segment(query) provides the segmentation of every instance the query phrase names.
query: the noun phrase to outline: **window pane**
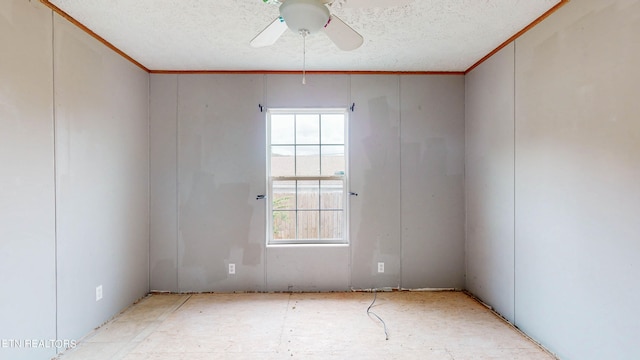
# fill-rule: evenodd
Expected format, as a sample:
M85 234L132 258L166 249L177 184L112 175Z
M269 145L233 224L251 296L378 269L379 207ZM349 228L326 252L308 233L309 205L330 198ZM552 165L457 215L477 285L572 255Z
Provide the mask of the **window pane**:
M320 190L320 209L330 209L334 210L343 209L343 198L344 194L343 191L343 181L339 180L322 180Z
M344 211L320 211L320 221L321 229L320 238L323 240L344 240L343 230L344 226L343 221Z
M345 132L344 121L344 114L323 114L321 120L321 144L345 144L344 137Z
M321 165L322 175L334 176L335 175L345 175L345 148L342 144L338 146L321 146Z
M320 142L319 114L300 114L296 116L296 144L319 144Z
M296 146L296 176L316 176L320 174L320 147L316 145L306 145L302 146Z
M286 144L291 145L295 144L294 131L294 115L284 114L278 114L276 115L271 115L271 144Z
M318 180L313 180L309 181L297 181L297 203L298 209L318 209L319 207L320 184Z
M295 176L295 146L271 146L271 176Z
M319 239L319 211L298 211L298 238L301 240L315 240Z
M292 240L296 239L296 211L273 211L273 224L272 222L273 238L275 240Z
M273 180L272 203L272 210L295 210L296 206L296 192L295 181L281 181Z

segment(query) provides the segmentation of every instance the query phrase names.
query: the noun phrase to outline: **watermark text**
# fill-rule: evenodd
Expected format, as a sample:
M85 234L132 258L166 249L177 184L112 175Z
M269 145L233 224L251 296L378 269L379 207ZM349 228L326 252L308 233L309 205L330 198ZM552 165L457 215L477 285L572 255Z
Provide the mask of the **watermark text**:
M45 348L68 349L75 348L77 344L76 340L58 339L0 339L0 348Z

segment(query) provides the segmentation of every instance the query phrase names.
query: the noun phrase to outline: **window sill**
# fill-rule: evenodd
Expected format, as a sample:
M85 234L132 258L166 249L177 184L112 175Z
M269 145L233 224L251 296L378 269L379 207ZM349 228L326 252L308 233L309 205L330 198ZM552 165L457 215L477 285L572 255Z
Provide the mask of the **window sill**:
M346 248L349 247L349 243L328 243L326 244L316 243L314 244L267 244L267 248L314 248L312 247L319 248L331 248L329 247L337 248L342 247Z

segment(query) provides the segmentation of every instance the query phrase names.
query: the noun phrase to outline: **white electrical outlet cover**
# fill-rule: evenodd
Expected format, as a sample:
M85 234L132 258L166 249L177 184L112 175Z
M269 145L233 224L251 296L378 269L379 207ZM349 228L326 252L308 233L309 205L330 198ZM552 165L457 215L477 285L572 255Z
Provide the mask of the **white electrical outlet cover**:
M96 301L100 301L102 299L103 295L103 289L101 284L100 286L96 287Z

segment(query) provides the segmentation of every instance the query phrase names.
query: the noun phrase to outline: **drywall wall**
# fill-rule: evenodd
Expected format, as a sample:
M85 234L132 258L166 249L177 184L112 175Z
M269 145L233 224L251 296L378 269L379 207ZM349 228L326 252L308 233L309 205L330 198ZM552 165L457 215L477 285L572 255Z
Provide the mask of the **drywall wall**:
M0 359L47 359L56 354L53 347L24 347L10 346L4 340L45 339L55 339L55 204L53 143L53 89L51 12L39 5L20 0L4 0L0 4L0 109L0 339L4 342L0 349Z
M401 235L400 214L401 198L400 175L401 170L400 151L400 95L399 88L400 76L352 76L351 81L351 98L358 108L351 114L349 128L350 174L350 190L359 194L350 198L351 272L351 287L364 289L388 287L399 287L401 283ZM380 274L377 269L377 262L384 262L385 272Z
M0 3L0 47L4 48L0 63L0 128L0 271L3 283L0 299L0 359L41 359L53 357L62 348L55 346L79 339L148 292L148 75L36 1L11 0ZM103 285L103 299L96 303L96 288Z
M637 336L640 331L640 289L636 288L640 250L640 130L639 113L640 73L636 70L640 60L640 1L613 1L584 0L570 2L552 17L516 41L515 115L516 125L516 229L516 293L516 323L525 331L548 346L563 359L640 358Z
M54 67L56 191L57 263L57 333L60 338L78 339L148 292L148 180L149 174L148 148L148 74L130 63L61 17L54 15ZM101 284L103 288L103 300L96 302L96 288Z
M490 304L509 321L514 322L514 153L514 44L512 43L483 63L481 67L467 74L465 81L466 92L465 107L466 154L465 158L466 168L465 194L466 202L466 288L486 303Z
M177 96L178 92L177 75L158 76L151 74L150 79L149 109L150 113L149 133L150 149L149 159L150 183L150 238L155 240L150 242L149 252L150 270L150 289L178 292L178 278L177 243L178 225L177 214L178 210L177 179Z
M401 205L402 247L402 286L406 288L464 288L464 223L465 219L464 180L464 76L439 75L435 76L404 76L400 78L401 109Z
M506 65L501 70L491 62L485 63L468 74L467 100L469 105L481 111L468 110L467 151L469 201L467 271L468 285L490 304L504 308L513 299L513 320L517 326L563 359L640 359L640 349L637 344L640 292L636 287L640 249L640 164L640 124L637 119L640 111L637 95L640 91L640 75L636 69L640 59L640 1L615 1L581 0L570 2L515 42L514 67ZM496 195L487 207L480 208L473 202L483 190L484 177L509 170L507 155L489 151L489 133L495 130L505 152L510 151L507 121L495 123L508 115L495 113L492 109L510 105L514 98L514 189L487 189ZM510 229L504 222L510 214L507 204L512 195L514 199L515 224L513 240L514 256L490 256L495 265L483 260L484 252L475 247L477 243L506 244ZM491 281L508 283L508 277L491 273L510 268L513 262L514 294L482 285ZM499 91L492 97L481 94L502 79L508 79L514 71L514 94ZM469 164L474 159L498 167L480 171ZM486 149L487 160L469 152ZM500 52L496 61L501 63L508 54ZM504 252L499 247L491 245L497 255ZM482 99L487 103L480 105L474 102ZM477 231L490 227L486 232Z
M152 288L158 290L183 291L321 291L379 287L403 287L404 279L412 287L461 287L464 282L464 209L462 180L464 175L464 76L332 75L307 75L307 85L302 85L300 75L169 75L153 74L151 78L151 253L150 271ZM254 198L266 192L265 165L265 113L259 111L258 103L269 108L314 107L346 107L356 104L350 116L350 190L360 194L350 198L350 246L265 246L265 203ZM419 171L402 169L404 145L408 151L421 149L420 158L405 158L412 167L425 167ZM422 201L401 208L402 201L417 195ZM406 126L401 137L403 102L407 105ZM423 222L433 215L439 220L426 228ZM376 273L378 261L385 262L385 274ZM236 263L236 275L228 275L228 263ZM409 235L403 235L402 214L407 217L405 224Z
M258 108L263 96L263 77L259 75L240 75L227 77L223 75L185 75L178 78L178 211L179 227L178 250L178 288L182 291L259 291L264 290L264 253L263 236L265 216L264 200L256 200L256 195L265 193L265 122ZM236 264L236 274L228 274L228 263Z

